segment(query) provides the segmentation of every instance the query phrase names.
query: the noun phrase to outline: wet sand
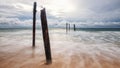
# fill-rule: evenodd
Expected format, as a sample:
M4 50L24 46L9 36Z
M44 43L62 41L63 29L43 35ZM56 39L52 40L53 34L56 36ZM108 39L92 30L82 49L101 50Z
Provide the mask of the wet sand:
M52 64L46 65L45 62L44 50L41 54L41 52L40 48L42 48L38 46L35 48L30 47L32 46L19 47L19 49L17 49L14 45L12 46L8 46L0 47L0 68L120 68L120 60L119 58L109 57L109 58L104 54L106 53L101 53L97 54L94 56L92 56L86 53L74 53L71 55L66 54L68 53L64 54L60 53L56 54L56 52L52 51Z

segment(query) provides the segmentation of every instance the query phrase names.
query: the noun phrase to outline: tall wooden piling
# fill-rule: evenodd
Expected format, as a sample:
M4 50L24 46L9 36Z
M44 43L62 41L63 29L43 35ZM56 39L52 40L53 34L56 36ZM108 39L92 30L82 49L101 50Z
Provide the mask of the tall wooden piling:
M38 3L34 2L33 9L33 35L32 46L35 47L35 38L36 30L35 32L36 28L36 8L37 4Z
M44 7L41 11L41 22L43 35L44 45L46 58L46 63L48 64L52 63L51 52L50 44L49 37L48 27L47 23L46 12Z
M66 23L66 34L68 31L68 23Z
M73 25L74 31L76 31L76 27L74 23Z
M69 25L69 31L70 29L70 23Z

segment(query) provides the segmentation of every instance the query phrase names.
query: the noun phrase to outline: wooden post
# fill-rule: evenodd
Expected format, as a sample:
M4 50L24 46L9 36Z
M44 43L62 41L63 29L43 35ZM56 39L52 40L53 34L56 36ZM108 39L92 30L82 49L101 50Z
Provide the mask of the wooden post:
M68 31L68 23L66 23L66 34Z
M74 23L73 28L74 26L74 31L76 31L76 28Z
M69 31L70 29L70 23L69 25Z
M36 4L37 6L36 2L34 2L33 9L33 35L32 46L35 47L35 38L36 30L35 32L36 28Z
M41 11L41 22L43 35L44 45L46 58L46 63L48 64L52 63L51 52L50 45L49 36L48 27L47 23L46 14L45 8L44 7Z

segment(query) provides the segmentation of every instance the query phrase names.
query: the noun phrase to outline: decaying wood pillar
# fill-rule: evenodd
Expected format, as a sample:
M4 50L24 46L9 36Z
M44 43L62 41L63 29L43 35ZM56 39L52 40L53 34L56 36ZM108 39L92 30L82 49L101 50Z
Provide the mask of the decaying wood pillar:
M76 27L74 23L73 28L74 26L74 31L76 31Z
M36 28L36 8L37 4L38 3L34 2L33 9L33 35L32 46L35 47L35 40Z
M70 29L70 23L69 25L69 31Z
M68 31L68 23L66 23L66 34Z
M43 35L44 46L45 50L46 60L47 65L48 64L52 63L51 52L50 44L49 35L47 21L45 8L44 7L41 11L41 22Z

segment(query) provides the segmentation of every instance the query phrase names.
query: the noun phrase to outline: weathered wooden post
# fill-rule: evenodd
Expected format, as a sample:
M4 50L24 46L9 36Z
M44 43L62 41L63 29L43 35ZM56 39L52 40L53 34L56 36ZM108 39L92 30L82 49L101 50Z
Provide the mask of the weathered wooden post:
M70 29L70 23L69 25L69 31Z
M73 28L74 26L74 31L76 31L76 27L74 23Z
M68 23L66 23L66 34L68 31Z
M41 11L41 22L43 35L44 45L46 58L46 63L48 64L52 63L51 52L50 44L49 37L48 27L47 23L46 12L44 7Z
M36 28L36 8L37 4L38 3L34 2L33 9L33 35L32 46L35 47L35 40Z

